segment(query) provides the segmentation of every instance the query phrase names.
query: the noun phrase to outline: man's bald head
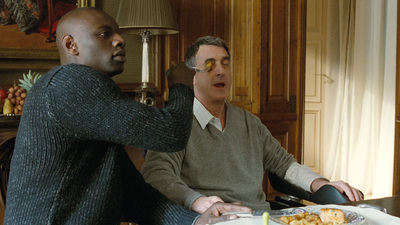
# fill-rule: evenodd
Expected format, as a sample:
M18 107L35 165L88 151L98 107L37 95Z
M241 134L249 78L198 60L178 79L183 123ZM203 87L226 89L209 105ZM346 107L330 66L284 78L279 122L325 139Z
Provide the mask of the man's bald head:
M71 11L64 15L60 20L57 27L56 41L60 57L61 64L75 63L89 66L95 69L111 75L123 72L123 64L125 61L125 50L124 52L125 40L118 34L119 26L112 17L103 11L99 9L91 7L84 8L78 8Z
M77 27L81 25L80 23L84 22L90 13L97 12L103 13L102 11L96 8L90 7L86 7L82 8L78 8L68 12L60 19L57 26L56 35L56 40L58 51L59 51L61 64L71 63L70 54L67 53L64 45L63 44L63 40L66 36L70 36L73 38L77 38L80 34L81 30Z

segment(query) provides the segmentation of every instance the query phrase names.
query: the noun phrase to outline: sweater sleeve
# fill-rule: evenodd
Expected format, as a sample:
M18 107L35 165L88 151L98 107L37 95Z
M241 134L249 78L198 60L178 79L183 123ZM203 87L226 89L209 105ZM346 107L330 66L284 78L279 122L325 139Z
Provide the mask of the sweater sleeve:
M194 201L199 197L203 195L187 186L187 185L180 177L181 166L185 155L185 150L178 152L171 153L151 152L147 152L145 162L142 167L142 174L145 180L162 193L177 204L185 206L186 209L190 209Z
M318 178L324 178L324 177L312 171L309 167L305 165L301 165L296 162L293 162L288 169L284 178L286 180L293 184L295 184L299 186L305 190L311 192L311 185L314 180Z
M281 145L272 135L269 130L265 126L265 125L260 122L258 124L260 132L260 140L263 147L264 171L270 172L279 176L283 178L285 175L287 170L292 163L296 161L293 156L286 151Z
M192 118L193 92L190 88L182 84L173 85L170 89L169 105L162 109L144 105L132 99L121 92L119 88L108 75L99 72L84 66L72 64L61 67L47 82L48 104L51 118L69 133L82 139L103 140L125 145L130 145L154 151L176 151L181 150L186 146L190 133Z
M323 177L315 173L308 167L304 165L297 163L293 156L287 152L273 136L265 126L262 126L261 129L262 136L264 136L264 155L264 166L266 169L266 171L276 174L281 177L293 184L295 184L307 191L310 191L311 184L315 179Z

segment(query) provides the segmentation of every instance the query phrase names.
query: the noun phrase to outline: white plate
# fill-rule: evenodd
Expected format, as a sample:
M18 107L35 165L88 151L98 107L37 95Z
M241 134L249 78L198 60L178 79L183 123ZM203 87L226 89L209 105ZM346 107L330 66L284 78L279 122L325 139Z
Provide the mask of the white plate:
M320 210L318 209L297 208L292 208L294 209L285 209L280 211L282 211L282 215L276 215L270 216L270 219L275 222L279 224L286 224L278 219L282 216L289 216L294 215L300 213L310 212L314 213L318 215L320 214ZM342 210L344 214L345 218L348 222L349 225L357 225L364 224L365 220L364 216L354 212L346 210Z

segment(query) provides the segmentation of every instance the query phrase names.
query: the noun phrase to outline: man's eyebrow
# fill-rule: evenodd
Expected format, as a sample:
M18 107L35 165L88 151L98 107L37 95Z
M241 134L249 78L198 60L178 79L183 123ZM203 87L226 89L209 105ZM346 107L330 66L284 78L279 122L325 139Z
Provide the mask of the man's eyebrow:
M106 25L103 25L98 28L100 29L113 29L111 27Z
M117 32L121 29L118 27L116 27L108 25L104 25L100 26L96 29L100 31L102 30L113 31Z
M208 62L213 62L217 60L214 58L209 58L205 60L206 65Z
M208 62L213 62L218 61L214 58L209 58L204 61L206 65ZM223 60L230 60L230 56L226 56L221 59Z

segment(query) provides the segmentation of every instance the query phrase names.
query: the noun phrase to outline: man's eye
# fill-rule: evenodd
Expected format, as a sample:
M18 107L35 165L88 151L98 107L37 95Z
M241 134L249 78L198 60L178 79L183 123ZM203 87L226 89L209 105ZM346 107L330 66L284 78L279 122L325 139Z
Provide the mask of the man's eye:
M106 32L108 31L104 32L100 32L99 35L99 36L104 37L106 38L110 36L110 32Z
M230 61L228 60L226 60L222 62L223 65L228 66L230 65Z
M210 61L206 63L205 68L204 70L208 72L209 72L213 69L215 62L211 61Z

